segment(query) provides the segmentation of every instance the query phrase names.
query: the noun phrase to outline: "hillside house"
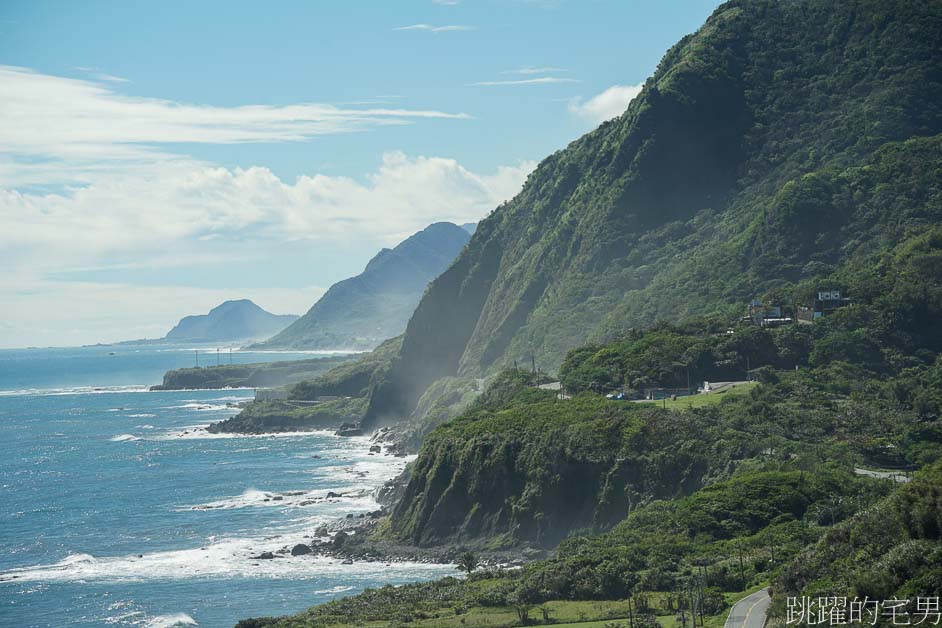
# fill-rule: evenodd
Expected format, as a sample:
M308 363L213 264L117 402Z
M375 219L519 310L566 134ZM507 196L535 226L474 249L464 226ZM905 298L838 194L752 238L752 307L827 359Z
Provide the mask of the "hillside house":
M785 315L783 308L777 305L767 305L758 299L754 299L749 306L747 320L751 323L761 327L773 327L792 323L793 319Z
M799 305L797 309L797 318L799 323L811 324L819 318L829 314L837 309L850 303L850 299L843 296L840 290L822 290L817 292L816 297L812 304Z

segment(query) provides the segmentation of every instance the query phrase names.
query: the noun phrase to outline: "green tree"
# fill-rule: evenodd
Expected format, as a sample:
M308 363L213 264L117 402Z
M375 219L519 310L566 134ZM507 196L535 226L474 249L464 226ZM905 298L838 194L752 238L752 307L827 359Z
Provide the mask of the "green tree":
M478 561L476 556L471 551L466 551L460 555L457 564L458 568L470 575L478 566Z

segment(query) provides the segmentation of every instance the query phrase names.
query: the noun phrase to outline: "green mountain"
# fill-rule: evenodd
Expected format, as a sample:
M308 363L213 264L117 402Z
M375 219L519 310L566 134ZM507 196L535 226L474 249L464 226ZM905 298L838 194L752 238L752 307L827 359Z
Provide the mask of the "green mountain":
M253 347L265 349L345 349L368 350L374 348L387 339L401 334L430 281L447 269L470 238L466 229L447 222L433 224L405 240L392 249L383 249L368 264L361 274L334 284L306 314L272 338Z
M939 185L942 159L942 4L931 2L733 0L719 7L700 30L674 45L625 113L544 160L528 179L520 194L485 218L456 262L432 283L408 325L399 359L387 380L373 388L368 424L408 415L430 383L445 375L481 376L518 361L554 371L568 351L588 341L603 341L659 321L741 314L748 300L788 283L824 277L852 260L873 254L942 219Z
M942 3L904 0L734 0L721 6L700 30L672 48L626 112L542 162L517 197L485 218L456 262L432 283L408 325L397 357L371 376L367 426L411 416L428 432L390 513L372 532L341 539L344 552L358 558L400 543L467 549L479 555L510 548L535 560L517 570L481 569L465 578L369 590L290 617L248 620L239 626L513 626L592 621L599 625L685 625L694 606L703 625L722 625L731 602L772 583L774 625L782 625L786 596L841 596L877 599L935 597L942 593L940 558L942 474L942 96ZM818 290L838 290L851 299L813 323L763 327L739 320L753 297L786 307L809 302ZM711 394L635 403L604 398L615 389L683 388L688 380L744 379L749 371L757 380ZM535 387L539 376L510 366L532 362L558 375L568 395ZM466 403L461 386L485 376L490 386ZM461 411L447 413L431 395L460 398Z
M266 311L247 299L227 301L212 309L208 314L183 317L165 336L166 340L204 342L246 340L262 338L276 333L298 319L297 315L276 315Z

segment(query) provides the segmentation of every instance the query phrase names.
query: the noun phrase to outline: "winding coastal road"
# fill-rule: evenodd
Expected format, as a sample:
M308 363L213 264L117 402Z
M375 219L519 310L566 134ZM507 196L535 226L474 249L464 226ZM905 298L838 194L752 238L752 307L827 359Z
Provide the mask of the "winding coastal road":
M723 628L763 628L766 617L766 612L771 602L771 600L766 587L738 601L732 608Z

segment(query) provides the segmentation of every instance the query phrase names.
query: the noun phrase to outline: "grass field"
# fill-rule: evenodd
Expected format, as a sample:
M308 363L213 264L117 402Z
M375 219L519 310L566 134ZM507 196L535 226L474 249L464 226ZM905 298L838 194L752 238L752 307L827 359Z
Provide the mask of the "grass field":
M681 409L701 407L721 402L725 397L743 395L747 394L759 384L756 381L743 384L739 384L734 387L716 392L704 394L699 394L681 397L673 400L669 399L649 401L637 401L634 403L658 404L670 409Z
M528 625L551 625L557 628L629 628L627 601L623 600L606 601L555 601L531 608ZM434 611L411 617L406 621L400 620L345 623L326 623L333 628L378 628L407 625L411 627L432 628L514 628L522 625L516 611L510 607L471 607L458 614L450 607L442 607ZM666 613L662 593L650 592L645 595L657 614L656 621L664 628L681 628L682 624L673 613ZM734 603L765 585L758 585L743 592L726 592L727 608L715 615L705 617L704 628L723 628L729 609ZM547 611L548 620L544 621L543 608Z

